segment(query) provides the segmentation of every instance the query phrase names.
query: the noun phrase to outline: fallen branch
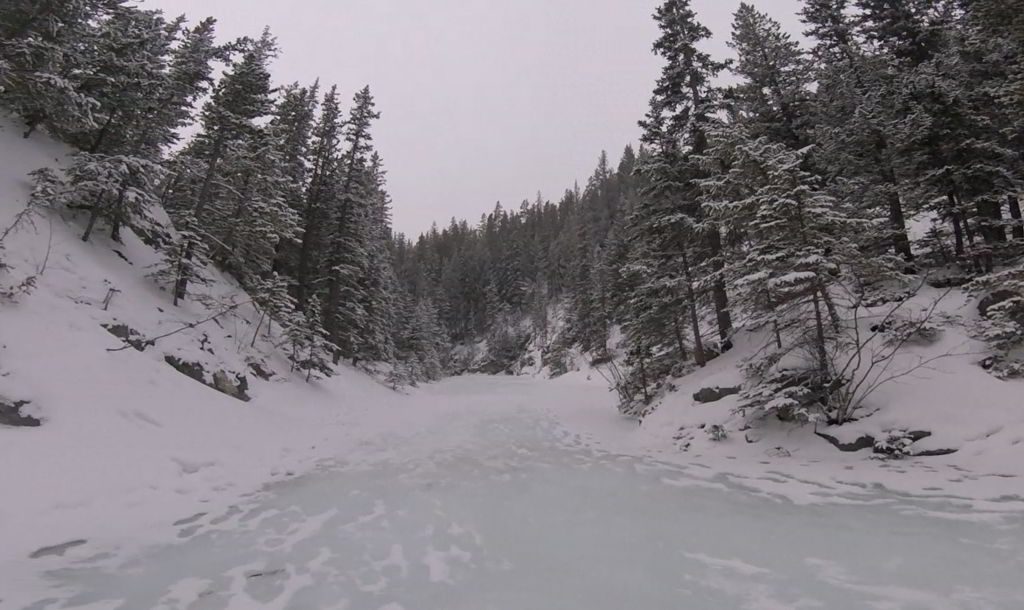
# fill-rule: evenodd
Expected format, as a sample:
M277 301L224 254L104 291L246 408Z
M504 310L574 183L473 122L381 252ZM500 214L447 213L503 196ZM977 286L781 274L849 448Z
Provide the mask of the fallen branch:
M218 318L239 308L252 303L252 300L234 304L204 319L187 324L179 328L164 334L144 340L143 344L148 346L155 345L158 341L184 331L195 328L210 321L214 321ZM118 348L107 348L107 352L119 352L133 347L132 345L127 344Z

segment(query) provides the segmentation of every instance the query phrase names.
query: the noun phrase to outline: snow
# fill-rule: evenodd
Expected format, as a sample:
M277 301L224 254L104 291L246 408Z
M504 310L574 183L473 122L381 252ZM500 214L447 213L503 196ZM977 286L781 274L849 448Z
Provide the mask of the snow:
M948 328L937 345L913 348L925 354L954 349L965 352L881 389L871 400L872 416L830 432L845 440L895 429L926 429L933 434L914 449L958 449L953 455L880 462L865 453L841 454L807 427L771 422L746 431L732 411L736 397L698 406L690 396L700 388L741 384L738 367L758 337L738 337L736 348L689 376L643 424L619 416L600 372L583 369L559 378L466 376L402 393L392 392L361 371L343 367L333 379L306 385L262 335L250 350L255 317L250 307L165 339L141 353L127 348L100 325L120 322L151 338L208 317L212 310L192 302L177 309L148 276L158 255L129 230L118 245L99 232L88 245L80 241L83 218L63 210L8 238L3 256L14 267L0 282L16 282L46 266L33 293L0 306L0 397L32 400L31 412L45 420L41 428L0 428L0 609L95 608L311 608L411 610L425 608L1023 608L1024 412L1021 383L998 381L976 366L978 348L961 329ZM65 150L44 139L22 140L15 127L0 122L0 228L26 201L26 172L62 160ZM163 362L167 354L241 373L255 357L277 373L266 383L249 374L251 401L244 403L187 378ZM223 302L248 300L229 278L217 274L210 294ZM975 305L958 292L942 311L970 319ZM729 438L715 443L699 426L722 425ZM106 311L102 305L111 288L118 290Z

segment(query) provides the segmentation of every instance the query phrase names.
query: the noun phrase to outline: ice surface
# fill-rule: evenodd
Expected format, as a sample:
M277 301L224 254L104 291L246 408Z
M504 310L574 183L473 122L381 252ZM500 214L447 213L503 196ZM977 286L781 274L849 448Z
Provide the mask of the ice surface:
M338 463L306 476L278 483L227 515L191 516L181 541L131 554L93 557L102 547L50 562L47 577L53 588L29 609L85 608L213 610L252 608L299 609L524 609L831 608L1024 608L1024 535L1019 518L986 523L913 516L873 504L803 506L755 495L726 482L716 487L683 484L691 477L683 467L588 448L576 442L539 410L493 407L482 409L450 442L429 439L430 453L394 451L359 463Z

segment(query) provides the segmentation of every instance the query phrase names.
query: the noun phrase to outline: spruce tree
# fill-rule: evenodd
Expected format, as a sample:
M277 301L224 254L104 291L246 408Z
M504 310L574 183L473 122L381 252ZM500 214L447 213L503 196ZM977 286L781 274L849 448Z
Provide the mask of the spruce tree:
M732 89L730 97L734 108L751 135L755 137L764 136L798 149L808 144L811 138L810 112L812 73L810 63L799 45L784 31L778 22L744 2L734 15L732 38L729 45L738 56L731 69L742 81Z
M355 94L349 118L344 127L343 136L347 148L341 161L338 176L336 207L329 214L330 232L327 241L326 297L324 303L324 320L332 341L339 348L334 360L346 357L357 363L362 354L360 332L369 322L366 307L368 302L365 280L370 268L369 251L372 239L373 214L371 198L374 186L370 163L372 152L371 126L380 114L375 110L373 98L368 87Z
M698 22L688 0L667 0L654 14L661 33L653 50L666 61L656 85L648 117L642 123L645 143L660 149L651 156L652 165L642 169L662 200L661 208L646 220L651 231L671 231L690 236L684 238L695 247L687 257L682 275L694 277L693 270L699 264L708 268L703 275L711 293L721 342L727 347L732 324L725 284L720 275L721 235L714 225L705 223L698 199L696 183L701 177L701 170L691 156L703 154L707 144L707 132L716 122L715 114L720 107L721 93L713 83L727 64L716 61L699 48L700 43L710 37L710 31ZM670 226L677 219L675 230Z
M232 148L244 143L258 131L256 120L269 114L272 110L270 75L268 69L269 62L277 53L276 43L268 30L257 40L243 39L235 45L241 50L241 57L231 63L228 70L215 87L210 100L202 111L202 130L182 155L198 162L190 165L198 170L185 177L195 183L192 188L184 190L194 197L177 205L180 214L190 214L200 222L205 222L211 212L208 208L215 206L213 213L224 217L228 213L215 204L227 202L215 200L217 183L224 158ZM186 297L189 279L187 275L182 275L175 287L175 303ZM187 258L191 255L186 251L183 256Z
M95 125L93 114L98 102L82 89L81 77L88 74L94 61L93 52L97 35L96 24L117 11L132 10L123 7L124 0L66 0L59 2L39 2L35 0L12 0L0 6L0 102L23 120L27 127L25 138L43 123L60 133L90 128Z
M323 325L321 315L321 306L318 298L314 295L308 300L306 309L295 313L285 330L290 348L289 358L292 363L292 370L305 371L305 379L308 383L313 379L333 374L330 364L331 354L337 349L329 340L328 334Z
M906 116L894 110L892 100L899 96L900 86L893 73L886 69L884 58L870 55L863 46L851 17L847 0L806 0L802 18L808 29L806 33L817 41L812 55L816 63L817 94L814 100L815 139L819 145L815 155L815 162L829 179L835 195L842 199L854 201L863 212L884 221L884 230L876 237L881 247L887 247L910 263L914 258L907 232L906 186L900 177L901 142L893 140Z

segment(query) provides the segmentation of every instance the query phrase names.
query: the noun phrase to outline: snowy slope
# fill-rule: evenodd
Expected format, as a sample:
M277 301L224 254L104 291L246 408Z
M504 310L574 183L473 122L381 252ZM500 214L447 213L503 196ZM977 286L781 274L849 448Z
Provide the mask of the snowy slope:
M645 454L690 467L691 474L709 480L727 478L759 492L797 502L831 501L839 494L886 490L972 506L980 519L988 512L1024 511L1024 381L1001 381L982 370L978 363L984 356L984 346L969 338L962 323L944 327L939 341L929 346L908 348L892 366L895 371L912 369L918 359L951 354L880 387L858 414L859 421L840 426L787 424L772 418L750 422L734 412L739 400L735 394L710 403L697 402L693 394L703 389L741 387L744 381L740 368L763 338L745 334L737 337L736 348L690 375L673 381L677 391L668 394L654 412L640 422L613 417L602 411L607 407L568 400L556 413L568 428L583 433L592 443L627 455ZM911 445L913 453L956 451L951 454L883 460L870 449L842 453L815 432L825 433L846 444L866 436L883 440L891 430L924 431L931 435ZM976 302L958 291L943 298L941 312L968 321L977 315ZM724 440L712 440L706 429L720 425L729 436ZM926 303L938 293L925 289L919 297Z
M142 353L132 349L109 351L125 345L100 325L123 324L150 338L210 316L210 311L194 302L175 309L168 294L147 277L158 255L130 231L124 231L124 244L113 243L101 230L88 245L79 240L84 219L66 211L51 211L6 240L5 260L12 268L0 281L12 285L45 267L32 294L0 304L0 399L32 401L25 411L44 420L39 428L0 427L0 563L24 558L40 547L74 540L86 534L135 535L197 511L199 506L255 490L272 478L308 470L346 436L347 423L363 405L385 403L395 395L361 372L345 369L329 381L308 385L290 375L286 362L262 336L251 349L253 310L243 307L217 321L168 337ZM25 141L7 120L0 124L0 226L5 227L25 203L30 186L25 173L58 163L66 150L40 136ZM252 401L242 402L189 379L163 361L166 355L247 374ZM220 300L248 300L223 276L210 290ZM246 369L246 360L259 359L277 374L267 383ZM118 290L106 311L102 305L110 289Z

